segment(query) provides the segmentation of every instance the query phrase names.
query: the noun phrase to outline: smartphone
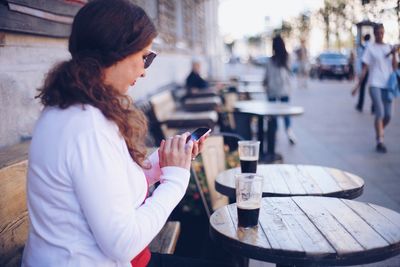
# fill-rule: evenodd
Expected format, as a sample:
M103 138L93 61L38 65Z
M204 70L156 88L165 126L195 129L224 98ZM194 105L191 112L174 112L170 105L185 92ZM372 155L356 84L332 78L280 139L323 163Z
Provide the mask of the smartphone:
M211 131L211 129L210 128L200 127L202 128L198 128L187 137L186 143L190 140L194 141L198 141L201 137L210 133Z

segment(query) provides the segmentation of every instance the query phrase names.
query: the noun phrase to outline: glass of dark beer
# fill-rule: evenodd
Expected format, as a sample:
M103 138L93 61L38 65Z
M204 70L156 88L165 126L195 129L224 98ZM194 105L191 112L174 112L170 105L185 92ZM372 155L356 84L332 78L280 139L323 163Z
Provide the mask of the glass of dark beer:
M236 181L236 199L238 218L238 227L249 228L254 227L258 225L258 221L261 203L262 196L263 180L263 176L252 173L243 173L235 175Z
M259 156L260 145L260 141L238 141L239 159L240 157L241 171L243 173L256 173L257 171L257 164Z

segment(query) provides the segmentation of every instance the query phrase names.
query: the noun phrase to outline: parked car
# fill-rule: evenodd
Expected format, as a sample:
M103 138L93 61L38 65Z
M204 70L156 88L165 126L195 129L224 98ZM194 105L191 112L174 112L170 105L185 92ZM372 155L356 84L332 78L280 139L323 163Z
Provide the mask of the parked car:
M319 79L326 77L330 77L345 78L350 79L350 75L349 60L344 54L336 52L325 52L320 54L317 58L316 63L316 71Z

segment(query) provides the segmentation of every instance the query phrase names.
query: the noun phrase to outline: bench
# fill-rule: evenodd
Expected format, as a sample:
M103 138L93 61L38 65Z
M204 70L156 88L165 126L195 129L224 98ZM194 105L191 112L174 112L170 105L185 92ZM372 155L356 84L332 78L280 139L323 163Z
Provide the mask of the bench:
M5 267L21 266L22 253L28 234L29 221L26 203L26 185L27 161L29 142L25 142L20 144L3 149L0 149L0 266ZM153 252L168 254L173 254L180 232L180 222L168 221L158 235L154 238L150 245L150 250Z
M218 113L214 111L191 112L178 110L172 95L170 91L166 90L151 96L150 101L154 117L157 121L165 136L170 136L174 134L179 129L188 129L192 128L203 127L214 128L218 121Z
M221 106L222 102L220 97L218 96L214 96L210 97L204 97L186 98L183 102L183 106L184 110L189 111L195 111L193 112L200 111L209 111L216 110Z

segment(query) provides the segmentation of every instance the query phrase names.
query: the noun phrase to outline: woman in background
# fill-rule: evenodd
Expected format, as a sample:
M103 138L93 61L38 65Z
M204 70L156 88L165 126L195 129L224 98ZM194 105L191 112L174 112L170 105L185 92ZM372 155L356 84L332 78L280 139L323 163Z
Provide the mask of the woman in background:
M273 55L267 63L264 77L263 84L267 93L268 101L273 102L278 101L288 103L290 99L289 97L291 89L291 75L289 65L289 57L283 39L279 36L275 36L272 43ZM289 141L292 145L296 143L295 137L291 128L291 121L289 116L284 116L284 120L287 136Z

